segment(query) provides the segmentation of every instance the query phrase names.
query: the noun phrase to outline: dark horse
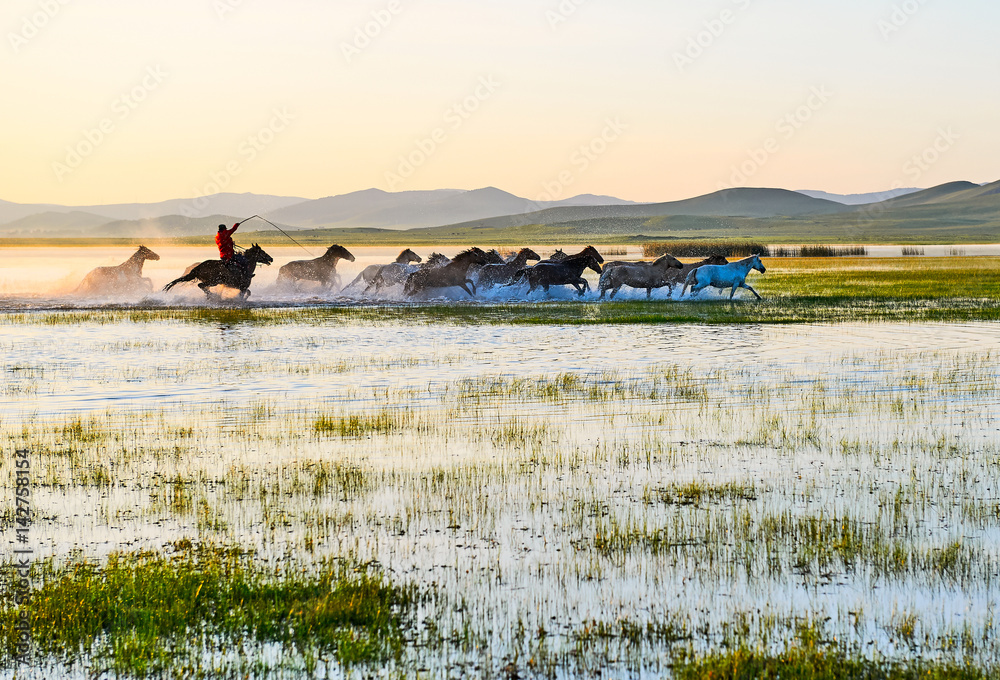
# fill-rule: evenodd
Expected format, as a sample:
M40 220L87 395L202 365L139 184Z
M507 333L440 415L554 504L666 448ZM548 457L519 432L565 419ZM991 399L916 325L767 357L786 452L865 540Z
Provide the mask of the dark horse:
M489 262L489 256L479 248L473 247L456 255L451 261L440 267L419 270L409 275L405 282L404 291L407 295L412 295L419 291L429 288L444 288L456 286L462 288L471 296L475 296L476 287L474 282L468 278L468 269L474 265L483 265ZM467 284L472 286L471 291Z
M600 254L593 246L587 245L581 252L574 255L567 254L560 249L556 250L549 258L543 260L539 263L552 262L563 262L570 258L585 255L591 255L602 265L605 261L604 259Z
M217 285L221 285L239 290L241 299L246 299L250 294L249 288L257 264L270 265L274 259L257 244L254 245L243 253L248 263L245 269L236 264L228 264L221 260L211 260L205 261L195 266L185 275L167 284L163 290L167 291L179 283L196 280L200 281L199 286L207 296L211 296L209 289Z
M336 265L339 260L355 261L355 256L345 248L339 245L331 245L321 257L312 260L292 261L280 267L277 280L278 284L301 281L316 281L328 288L335 283L339 283L339 277L336 271Z
M539 254L529 248L522 248L511 261L501 264L487 264L479 269L478 278L478 285L482 288L488 288L498 285L505 285L511 282L515 274L525 266L528 260L540 260Z
M540 285L547 293L551 285L573 285L581 297L589 288L589 284L582 276L583 271L589 268L599 274L603 272L600 262L593 254L586 252L569 257L560 262L540 262L533 267L523 269L518 272L514 279L514 284L525 280L530 284L529 293L534 291ZM588 249L593 250L589 245Z

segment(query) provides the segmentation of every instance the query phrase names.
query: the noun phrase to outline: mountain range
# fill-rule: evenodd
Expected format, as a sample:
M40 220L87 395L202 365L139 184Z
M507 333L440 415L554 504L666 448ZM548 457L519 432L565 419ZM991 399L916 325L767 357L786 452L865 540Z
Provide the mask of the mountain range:
M785 220L855 219L856 215L911 213L916 220L922 211L950 211L958 215L978 215L977 219L1000 218L1000 183L980 185L969 182L952 182L927 189L900 189L871 194L842 195L816 191L794 191L770 188L731 188L684 200L658 203L634 203L609 196L581 195L559 201L537 202L491 187L468 191L451 189L389 193L376 188L317 199L284 196L224 193L196 199L176 199L154 203L72 206L48 204L20 204L0 201L0 237L75 237L162 238L211 235L218 223L231 223L258 214L286 229L383 231L454 227L458 229L505 229L539 225L577 226L582 229L607 228L608 234L649 225L662 227L665 218L737 218L747 220Z

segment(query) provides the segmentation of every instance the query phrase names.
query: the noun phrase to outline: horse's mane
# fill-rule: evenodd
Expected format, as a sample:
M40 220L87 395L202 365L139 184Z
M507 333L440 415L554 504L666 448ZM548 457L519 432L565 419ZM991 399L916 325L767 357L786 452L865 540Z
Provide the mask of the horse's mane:
M592 254L588 252L584 252L571 256L570 256L563 260L555 263L560 265L571 264L577 264L584 261L591 260L597 261L597 258Z
M482 250L476 247L472 247L461 252L451 259L454 261L460 260L464 260L477 255L484 254Z

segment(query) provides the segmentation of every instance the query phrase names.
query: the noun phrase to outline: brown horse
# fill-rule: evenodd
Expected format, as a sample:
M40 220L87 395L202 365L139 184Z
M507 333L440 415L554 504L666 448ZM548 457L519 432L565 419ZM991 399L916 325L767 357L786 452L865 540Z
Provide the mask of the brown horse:
M524 268L528 260L540 261L540 256L533 250L529 248L522 248L510 261L502 264L487 264L479 269L477 284L482 288L489 288L499 285L505 285L511 282L514 276L520 269Z
M122 264L115 266L98 267L87 274L74 292L79 293L102 294L118 294L131 293L141 290L145 292L150 292L154 289L151 280L142 276L143 265L146 260L159 260L160 256L145 246L140 246L134 255Z
M539 285L548 293L550 286L561 285L573 285L581 297L589 288L589 284L582 276L583 271L589 268L599 274L602 272L600 261L592 254L586 250L582 253L571 256L560 262L540 262L532 267L519 270L515 276L511 285L526 280L529 284L529 293L534 291ZM594 250L589 245L587 249Z
M619 289L624 285L634 288L645 288L649 299L652 289L670 285L669 273L673 270L680 270L684 267L681 262L669 254L665 254L653 262L630 262L610 263L606 265L599 281L600 298L603 299L606 291L611 289L610 298L614 298Z
M393 263L387 265L377 264L370 265L364 268L360 274L349 284L343 289L346 290L363 281L370 287L375 280L376 277L384 267L389 267L395 265L405 266L415 262L420 263L423 259L409 248L402 250Z
M279 270L277 284L294 283L301 281L317 281L327 288L341 282L336 270L336 265L339 260L355 261L355 256L345 248L339 245L331 245L323 255L313 260L293 261L282 266Z
M240 298L245 300L250 294L249 287L257 264L270 265L274 259L268 254L256 243L243 254L248 264L245 269L236 263L227 263L221 260L211 260L205 261L193 267L188 273L166 285L163 290L168 291L179 283L196 280L201 282L197 285L205 292L206 296L211 297L210 288L218 285L238 289L240 293Z
M468 278L468 269L474 265L483 265L490 261L487 254L479 248L473 247L456 255L451 261L441 267L418 270L407 277L403 291L409 296L428 288L460 287L474 298L476 287L474 282ZM467 285L472 285L471 291Z

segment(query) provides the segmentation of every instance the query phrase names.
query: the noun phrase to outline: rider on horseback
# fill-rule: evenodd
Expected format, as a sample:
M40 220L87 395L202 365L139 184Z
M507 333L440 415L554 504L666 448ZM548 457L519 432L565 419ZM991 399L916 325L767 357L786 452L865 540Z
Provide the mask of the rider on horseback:
M235 252L235 246L232 235L237 229L241 223L237 221L231 229L227 229L224 224L219 224L216 238L216 242L219 249L220 258L227 266L231 268L235 266L245 272L247 269L247 262L243 255Z

